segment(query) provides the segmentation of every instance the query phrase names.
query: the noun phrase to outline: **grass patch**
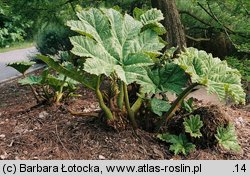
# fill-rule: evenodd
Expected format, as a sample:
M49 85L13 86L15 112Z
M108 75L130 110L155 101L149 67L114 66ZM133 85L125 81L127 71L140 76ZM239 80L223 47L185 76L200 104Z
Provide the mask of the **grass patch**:
M23 42L20 42L12 44L8 47L2 48L0 48L0 53L2 53L18 49L22 49L27 48L34 46L34 42L32 41L27 41Z

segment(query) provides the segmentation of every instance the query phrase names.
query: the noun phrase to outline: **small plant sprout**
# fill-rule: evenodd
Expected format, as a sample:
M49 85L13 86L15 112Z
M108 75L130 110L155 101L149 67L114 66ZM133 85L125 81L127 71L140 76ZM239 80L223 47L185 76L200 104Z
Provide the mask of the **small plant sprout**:
M164 134L160 134L157 136L159 139L168 143L171 143L169 150L174 152L175 155L177 155L181 153L185 155L186 155L195 149L195 145L189 142L185 134L180 134L179 136L166 133Z
M29 68L35 64L35 62L31 61L24 61L20 62L16 62L7 64L7 66L11 67L15 69L22 74L24 78L27 78L26 73ZM32 84L29 85L32 92L38 104L40 101L38 95L38 94Z
M200 129L203 125L203 122L201 120L199 115L190 115L189 118L185 118L183 123L185 130L185 132L190 134L191 137L198 138L202 136L201 131L200 133Z
M192 113L194 111L193 98L192 97L187 100L183 100L182 105L181 105L184 110L189 113Z
M23 61L21 62L16 62L7 64L7 66L11 67L15 69L23 75L25 75L27 70L36 63L32 61Z
M218 127L217 130L217 134L215 134L215 136L218 141L219 145L227 150L231 150L237 152L238 152L242 149L241 148L237 140L237 135L236 137L235 129L233 124L230 124L226 127Z
M53 103L59 104L63 97L64 96L66 97L76 90L76 86L78 82L62 74L53 74L49 73L49 68L45 68L40 76L30 75L27 77L18 81L21 85L27 85L31 86L35 85L41 88L41 90L39 93L39 99L44 100L48 102L52 100ZM70 67L70 63L65 62L63 63L65 67Z

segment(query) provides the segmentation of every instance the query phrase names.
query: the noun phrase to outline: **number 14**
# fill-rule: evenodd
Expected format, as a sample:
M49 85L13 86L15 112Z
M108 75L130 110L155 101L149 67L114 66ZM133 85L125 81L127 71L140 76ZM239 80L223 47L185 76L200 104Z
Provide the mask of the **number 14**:
M246 172L246 168L244 163L241 167L239 164L237 164L235 165L236 171L236 172L240 172L241 171Z

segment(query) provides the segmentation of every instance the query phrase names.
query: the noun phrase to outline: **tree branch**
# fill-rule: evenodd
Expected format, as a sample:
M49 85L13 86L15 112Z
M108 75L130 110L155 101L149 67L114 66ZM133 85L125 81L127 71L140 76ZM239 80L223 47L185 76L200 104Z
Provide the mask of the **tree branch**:
M206 38L195 38L188 35L186 35L186 39L187 38L196 42L206 41L210 41L212 39Z
M236 32L231 29L222 23L213 12L207 0L207 6L208 4L209 11L199 2L196 3L209 15L209 16L219 24L221 25L224 30L226 34L229 38L231 40L228 33L229 32L235 35L238 35L242 37L246 37L249 38L249 35L246 35L239 32Z
M212 25L206 22L200 18L196 16L190 12L183 10L182 10L178 12L181 14L186 14L197 20L202 23L208 26L210 26Z

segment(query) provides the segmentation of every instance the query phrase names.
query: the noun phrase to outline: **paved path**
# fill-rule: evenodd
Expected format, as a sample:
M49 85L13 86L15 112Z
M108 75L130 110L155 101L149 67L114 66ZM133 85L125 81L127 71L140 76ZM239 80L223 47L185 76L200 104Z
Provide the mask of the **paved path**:
M204 103L207 104L211 103L209 104L222 105L226 103L221 101L220 101L217 95L215 94L208 94L205 88L204 87L200 87L199 89L195 91L190 93L187 98L191 98L192 97L198 100L200 100ZM167 93L167 95L170 101L174 101L177 97L176 96L169 93Z
M221 105L226 103L224 102L219 100L218 96L215 94L208 94L206 89L203 87L202 87L197 90L191 93L188 97L188 98L192 97L197 99L200 100L201 100L205 103L209 103L217 105Z
M6 67L6 63L7 64L12 62L29 60L29 56L31 56L37 54L38 52L35 47L30 47L32 48L20 49L3 53L0 53L0 83L5 81L5 80L21 75L16 70L10 67ZM29 69L32 70L33 70L39 66L37 65L36 65L32 68Z

